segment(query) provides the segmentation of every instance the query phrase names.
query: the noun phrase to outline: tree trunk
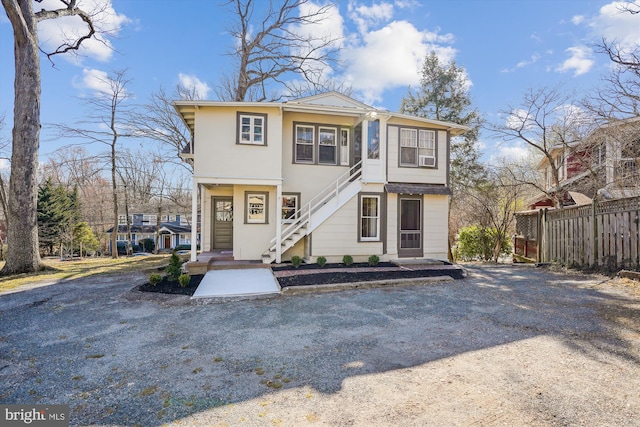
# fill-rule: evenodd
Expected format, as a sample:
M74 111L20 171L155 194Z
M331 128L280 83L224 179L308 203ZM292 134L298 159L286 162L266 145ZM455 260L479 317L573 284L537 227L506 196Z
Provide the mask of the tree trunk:
M118 258L117 241L117 237L119 225L118 212L118 198L117 191L116 168L116 154L115 150L116 138L115 136L113 143L111 147L111 168L112 182L113 204L114 226L113 231L111 236L112 250L111 258Z
M7 223L8 248L5 267L1 270L3 274L12 274L37 271L41 266L39 251L37 220L37 175L40 121L40 95L41 91L40 62L35 18L30 0L2 0L7 15L12 24L14 33L15 73L14 90L14 124L12 134L12 154Z

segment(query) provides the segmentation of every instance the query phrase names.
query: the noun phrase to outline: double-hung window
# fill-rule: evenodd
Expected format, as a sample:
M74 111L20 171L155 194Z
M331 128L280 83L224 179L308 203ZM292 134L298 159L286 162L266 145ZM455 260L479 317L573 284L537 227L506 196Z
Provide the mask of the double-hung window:
M436 140L435 131L422 129L400 128L400 166L411 167L436 167Z
M315 130L315 126L303 125L295 125L295 161L298 163L314 163L314 150Z
M297 217L297 212L299 208L299 193L295 194L283 194L282 199L281 214L281 218L283 222L293 222Z
M325 125L307 124L298 123L294 125L294 163L300 163L326 165L338 165L344 160L348 163L348 152L344 153L344 159L342 158L343 154L338 150L338 137L344 138L344 134L339 134L339 128ZM347 149L348 150L348 139L346 139Z
M417 166L418 157L417 156L417 129L406 129L402 128L400 131L400 166Z
M380 241L380 196L362 195L360 202L360 225L359 236L361 241Z
M337 129L335 128L319 127L319 132L318 163L323 164L329 164L333 165L337 164Z
M238 113L238 133L237 142L238 144L259 145L266 145L266 115L258 114Z

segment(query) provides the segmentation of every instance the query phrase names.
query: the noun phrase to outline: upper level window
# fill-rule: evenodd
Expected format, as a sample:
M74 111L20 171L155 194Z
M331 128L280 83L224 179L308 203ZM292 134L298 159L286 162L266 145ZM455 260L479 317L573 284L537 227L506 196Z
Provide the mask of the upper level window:
M127 223L127 219L126 215L119 215L118 218L118 224L121 225L126 225Z
M368 159L380 159L380 124L379 120L368 121Z
M313 154L314 148L314 141L315 129L313 126L301 125L296 125L295 130L295 161L302 163L314 163L314 158Z
M432 130L400 128L400 166L413 167L436 167L436 133Z
M303 163L329 165L339 165L338 137L339 133L337 127L332 127L320 125L306 124L295 124L294 131L294 163Z
M337 129L331 128L319 127L319 132L318 163L335 165L337 162Z
M258 114L238 113L238 133L237 142L238 144L261 145L266 145L266 115Z

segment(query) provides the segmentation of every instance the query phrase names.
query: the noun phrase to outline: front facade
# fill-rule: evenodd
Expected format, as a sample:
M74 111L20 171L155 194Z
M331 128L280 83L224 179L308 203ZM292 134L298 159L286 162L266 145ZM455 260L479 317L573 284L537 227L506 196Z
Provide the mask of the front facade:
M382 260L402 257L446 259L449 197L449 150L451 138L468 130L462 126L378 110L334 92L281 103L250 103L197 101L179 101L174 104L191 130L193 139L183 157L194 164L193 212L201 212L201 251L227 251L237 260L261 260L266 263L286 261L296 254L310 261L324 255L330 262L340 261L344 255L351 255L357 262L377 254ZM192 261L196 260L196 246L192 244Z
M158 250L162 250L169 251L181 246L191 246L192 233L190 224L186 215L162 215L160 223L159 233L157 233L157 215L153 214L141 214L130 214L128 225L126 215L119 215L118 219L119 225L118 224L117 242L123 242L124 247L129 246L136 252L135 248L139 247L144 239L150 239ZM107 234L111 234L113 227L106 231ZM111 242L109 239L109 251L111 251ZM159 240L155 241L158 234Z

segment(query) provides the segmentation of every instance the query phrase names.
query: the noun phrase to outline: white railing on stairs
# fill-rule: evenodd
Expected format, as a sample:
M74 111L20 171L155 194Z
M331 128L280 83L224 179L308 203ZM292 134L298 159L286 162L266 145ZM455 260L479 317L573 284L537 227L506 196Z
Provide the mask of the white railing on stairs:
M280 241L284 242L310 223L312 215L333 199L338 203L340 192L352 182L359 179L362 174L362 161L360 161L339 177L331 184L323 189L318 194L302 207L295 212L294 220L281 230L281 237ZM270 242L270 246L268 252L274 250L277 238L275 236Z

